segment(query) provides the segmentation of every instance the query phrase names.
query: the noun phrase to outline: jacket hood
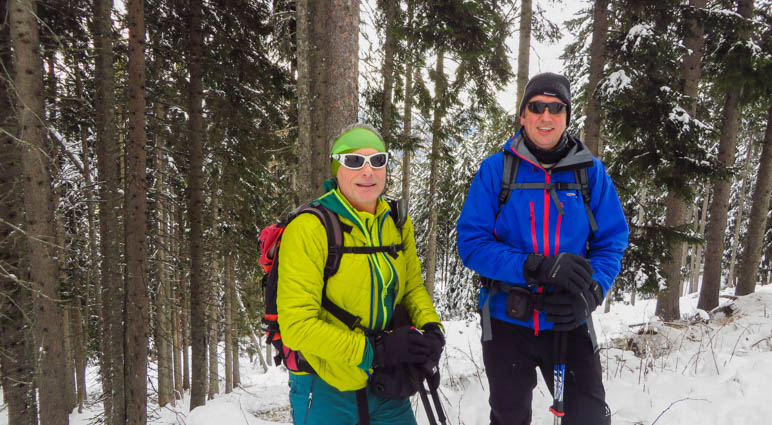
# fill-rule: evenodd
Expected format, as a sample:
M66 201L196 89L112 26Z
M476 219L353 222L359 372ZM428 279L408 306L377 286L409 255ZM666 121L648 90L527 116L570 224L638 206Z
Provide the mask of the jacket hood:
M575 136L567 133L568 143L572 145L567 154L552 167L551 171L555 172L586 168L592 166L594 157L589 149ZM525 144L522 130L519 130L516 135L507 140L504 146L504 150L516 154L521 158L535 165L539 165L539 161L536 158L530 151Z

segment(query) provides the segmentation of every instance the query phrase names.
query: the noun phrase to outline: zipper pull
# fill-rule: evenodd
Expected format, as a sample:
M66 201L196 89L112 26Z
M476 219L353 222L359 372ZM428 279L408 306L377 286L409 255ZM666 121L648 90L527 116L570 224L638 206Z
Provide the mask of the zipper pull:
M307 409L310 409L312 404L312 392L309 392L308 401Z

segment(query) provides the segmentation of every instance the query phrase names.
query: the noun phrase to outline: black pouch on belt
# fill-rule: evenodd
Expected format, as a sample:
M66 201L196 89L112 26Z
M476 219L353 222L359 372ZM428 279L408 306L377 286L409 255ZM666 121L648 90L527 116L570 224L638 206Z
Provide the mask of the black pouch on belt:
M534 308L534 294L524 288L516 286L511 286L508 295L506 303L506 312L508 317L522 321L530 321Z
M373 374L371 375L368 383L373 393L377 396L384 398L399 400L407 399L417 392L419 383L411 373L409 365L405 364L398 364L397 366L386 368L380 368L374 369Z

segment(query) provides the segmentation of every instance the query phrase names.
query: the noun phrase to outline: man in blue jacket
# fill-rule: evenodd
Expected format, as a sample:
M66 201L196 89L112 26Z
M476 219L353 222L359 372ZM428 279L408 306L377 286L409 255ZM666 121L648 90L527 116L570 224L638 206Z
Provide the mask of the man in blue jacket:
M628 227L614 186L603 165L578 138L565 132L570 118L570 84L564 76L551 73L535 75L528 83L520 107L521 130L506 142L504 151L484 159L473 181L457 225L459 254L465 265L480 274L484 283L478 300L483 311L483 357L490 388L491 424L528 425L531 419L532 392L537 383L535 368L539 368L550 390L554 393L553 367L559 355L554 348L555 335L565 336L564 412L563 425L589 425L610 424L610 412L605 400L601 366L591 325L591 314L602 302L620 270L620 262L628 242Z

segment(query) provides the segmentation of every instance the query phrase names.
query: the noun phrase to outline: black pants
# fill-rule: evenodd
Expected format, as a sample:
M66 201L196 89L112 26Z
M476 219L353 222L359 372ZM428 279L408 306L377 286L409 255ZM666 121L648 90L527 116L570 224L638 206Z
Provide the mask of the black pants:
M490 387L491 425L527 425L531 424L532 392L537 383L535 367L539 367L551 393L553 392L553 331L541 331L537 337L531 329L499 320L491 319L493 340L482 343L484 364ZM598 353L594 353L586 324L568 333L564 395L564 410L563 425L610 425L610 412L605 400L605 392L602 381L602 371ZM544 406L545 411L550 407Z

